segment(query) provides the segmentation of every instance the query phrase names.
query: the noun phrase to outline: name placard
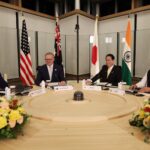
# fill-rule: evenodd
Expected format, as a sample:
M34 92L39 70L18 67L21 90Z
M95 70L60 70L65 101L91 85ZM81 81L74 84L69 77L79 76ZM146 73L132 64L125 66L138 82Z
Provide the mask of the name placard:
M29 95L30 96L34 97L40 95L47 93L46 92L46 90L44 89L38 89L40 90L35 90L30 92Z
M125 93L125 91L117 88L111 88L110 91L110 93L121 95L124 95Z
M68 86L70 85L66 86L56 86L54 87L54 91L62 91L73 90L73 86Z
M85 85L84 87L83 85L83 90L96 91L101 91L102 90L100 86L91 86Z

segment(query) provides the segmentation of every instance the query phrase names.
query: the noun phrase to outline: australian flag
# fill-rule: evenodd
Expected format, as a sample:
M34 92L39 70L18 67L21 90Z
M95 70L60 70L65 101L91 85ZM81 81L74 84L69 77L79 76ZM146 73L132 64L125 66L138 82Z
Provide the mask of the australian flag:
M54 44L55 52L55 64L57 64L61 66L63 66L62 63L62 59L61 44L60 29L58 22L59 21L56 21L55 36L55 46Z

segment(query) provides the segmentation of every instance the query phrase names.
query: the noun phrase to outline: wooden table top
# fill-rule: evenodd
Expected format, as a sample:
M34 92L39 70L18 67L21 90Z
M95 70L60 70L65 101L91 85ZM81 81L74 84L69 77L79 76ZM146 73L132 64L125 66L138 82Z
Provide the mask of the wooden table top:
M132 150L150 150L150 145L143 142L144 135L136 128L131 127L128 120L131 118L132 112L136 110L141 106L143 101L147 97L137 97L130 95L125 95L123 96L112 94L108 92L83 91L82 88L81 83L77 84L78 83L72 81L68 84L73 85L74 89L73 91L64 91L56 92L51 90L47 90L46 94L35 97L23 97L22 100L24 102L24 106L29 114L33 115L33 118L31 118L29 123L25 127L24 132L24 136L20 136L16 139L6 140L0 140L0 150L85 150L83 149L90 150ZM84 93L86 101L76 103L72 101L73 94L76 90L80 90ZM34 89L38 89L35 86Z

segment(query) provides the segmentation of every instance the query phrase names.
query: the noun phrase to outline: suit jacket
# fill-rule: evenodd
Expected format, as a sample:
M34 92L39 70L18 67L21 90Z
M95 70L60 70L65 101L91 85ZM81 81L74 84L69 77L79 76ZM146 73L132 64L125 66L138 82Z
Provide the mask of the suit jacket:
M100 82L106 82L110 83L115 86L119 85L118 84L122 79L122 74L121 67L119 66L114 65L114 66L111 71L108 77L107 78L107 73L108 67L105 65L104 65L99 73L96 75L91 79L92 81L93 82L94 82L99 79L100 79Z
M58 82L65 81L63 67L62 67L58 65L54 64L53 66L53 70L51 82ZM45 80L50 80L49 74L48 72L47 65L42 65L44 66L39 66L38 69L37 78L36 76L35 84L38 85L40 84L42 80L47 81Z
M0 73L0 88L2 89L6 89L4 88L8 87L8 83L5 81L1 75Z

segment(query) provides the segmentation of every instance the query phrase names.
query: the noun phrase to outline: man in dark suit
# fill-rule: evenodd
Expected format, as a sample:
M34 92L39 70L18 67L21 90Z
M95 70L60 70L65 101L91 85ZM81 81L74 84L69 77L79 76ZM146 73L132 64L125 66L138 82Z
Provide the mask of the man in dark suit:
M118 84L122 79L122 73L121 68L120 66L116 66L114 60L115 62L115 58L114 55L110 54L107 54L106 57L106 65L103 65L103 66L100 72L94 76L91 80L87 80L87 82L85 83L89 84L93 83L99 79L100 79L100 82L105 82L110 83L115 86L119 85Z
M45 81L49 80L51 82L58 82L59 85L64 85L66 84L65 80L64 75L63 67L58 65L54 64L54 54L50 52L49 52L45 54L45 62L46 64L42 66L38 67L38 71L37 76L35 81L36 85L41 85L39 84L43 81Z
M7 87L8 87L8 83L4 80L0 72L0 89L4 89L3 90Z

